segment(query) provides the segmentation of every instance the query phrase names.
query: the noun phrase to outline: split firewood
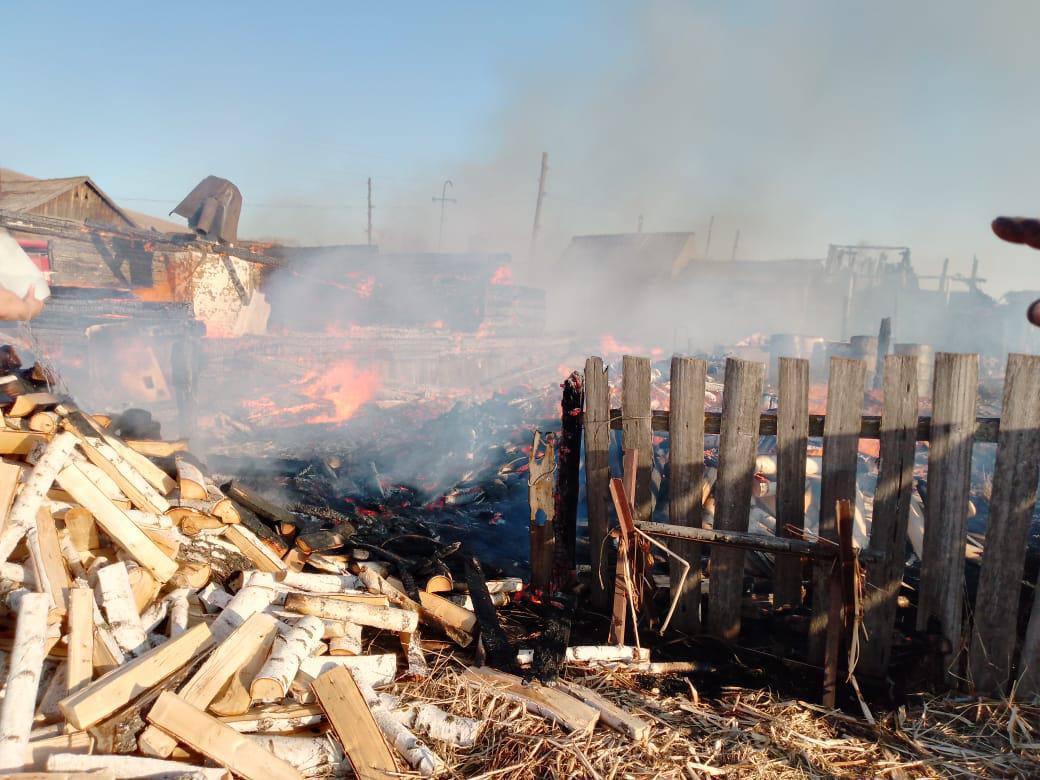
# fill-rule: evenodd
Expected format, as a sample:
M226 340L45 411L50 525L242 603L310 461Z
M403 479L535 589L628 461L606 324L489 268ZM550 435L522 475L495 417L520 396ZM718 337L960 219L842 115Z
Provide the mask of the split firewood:
M403 633L399 635L402 648L405 654L407 665L407 675L409 679L420 679L428 677L430 673L429 666L426 661L419 635L417 631L412 633Z
M320 724L324 716L319 705L279 704L258 707L241 714L220 717L222 722L241 733L290 733L306 729Z
M263 647L269 646L276 632L275 619L261 613L252 616L216 647L191 678L178 689L177 695L187 703L200 709L205 710L238 669ZM170 756L176 746L176 741L157 726L148 726L137 739L140 751L147 755L162 758Z
M181 499L202 500L207 499L206 481L200 468L189 457L178 455L175 460L177 475Z
M337 621L342 628L342 634L331 638L329 642L329 654L335 656L339 655L354 656L362 655L362 626L346 621ZM327 625L323 622L323 629Z
M511 594L519 592L523 590L523 580L519 578L506 578L497 580L487 580L486 583L489 593L494 594L504 593ZM466 583L460 582L454 584L454 591L462 593L466 593L468 589Z
M187 450L188 444L187 440L166 441L152 440L127 439L125 443L127 447L144 456L154 458L167 458ZM93 419L100 423L102 417L98 415L92 415Z
M222 641L254 614L262 611L271 604L276 592L271 575L263 572L251 572L246 583L225 606L217 619L210 627L216 641Z
M295 590L318 594L336 594L346 592L360 592L363 587L363 582L357 576L348 574L319 574L305 573L283 570L276 574L275 579L284 586Z
M246 524L242 523L237 525L227 525L226 530L226 538L241 551L241 553L251 561L255 567L262 571L271 572L278 572L283 571L287 568L280 556L284 554L284 550L280 553L255 534Z
M450 638L462 647L468 646L472 641L477 621L474 613L461 607L438 595L421 591L419 595L424 618L441 627Z
M25 540L33 563L37 590L48 593L55 614L64 615L66 611L67 594L70 584L55 523L49 509L42 506L38 512L35 526L28 529Z
M324 630L324 625L318 617L306 616L296 622L289 634L275 638L270 657L251 684L250 691L253 701L274 702L284 698L304 659L310 656L321 640Z
M48 595L37 593L26 593L20 598L14 641L8 661L8 671L4 698L0 710L0 771L16 771L24 765L47 640L47 625L50 602Z
M414 734L402 721L394 716L390 709L383 705L379 698L371 688L359 682L359 687L375 721L387 742L393 746L410 767L424 777L433 777L445 770L444 761Z
M30 739L26 749L26 760L25 765L38 769L43 767L50 756L63 753L88 754L93 751L95 743L94 737L85 731L73 731L72 733Z
M28 420L28 430L46 434L52 434L56 432L61 420L58 414L52 411L37 411Z
M6 417L15 418L25 418L40 410L55 407L60 403L60 399L51 393L43 392L20 394L6 413Z
M340 549L345 544L347 537L338 531L328 530L322 530L298 535L295 541L296 546L306 554L310 555Z
M188 597L191 591L187 588L178 588L171 591L166 597L169 603L169 624L168 631L171 638L178 636L188 629L189 609Z
M104 719L121 707L136 693L152 687L211 647L213 643L213 635L206 624L198 624L179 636L170 640L112 671L60 702L60 707L67 721L76 728L85 729Z
M611 702L599 693L577 683L560 680L556 685L565 692L599 712L600 720L611 728L624 734L637 741L642 742L648 738L650 731L650 724Z
M346 756L337 742L327 736L316 737L271 735L253 735L249 738L260 746L293 766L307 777L335 776L346 760Z
M149 649L146 633L135 603L126 566L121 562L101 568L97 573L99 596L109 627L121 650L131 657L136 657Z
M166 515L179 529L183 533L189 536L194 536L203 531L217 529L223 530L225 524L221 519L186 507L181 506L171 508Z
M12 507L23 470L23 466L5 461L0 461L0 530L7 523L9 514Z
M87 772L94 773L100 770L108 770L116 780L181 780L186 777L195 780L230 780L231 774L226 768L195 766L181 762L134 756L90 755L67 753L59 753L48 757L46 764L48 772Z
M489 689L501 696L522 703L530 711L559 725L568 731L583 733L591 731L599 717L599 712L593 708L558 689L544 686L537 682L526 685L519 677L486 667L468 667L463 679L466 683Z
M371 687L376 688L391 684L396 679L397 662L396 655L392 653L355 656L313 656L302 660L295 681L305 686L335 668L342 668L349 671L359 684L363 682Z
M477 744L481 732L486 724L486 721L454 715L432 704L423 703L408 707L402 714L407 725L414 730L427 735L432 739L450 744L456 747L471 747Z
M62 518L72 544L81 553L87 553L100 547L97 527L90 512L82 507L77 506L68 510Z
M360 780L382 780L399 772L399 766L370 710L360 689L349 671L340 668L331 670L314 681L310 686Z
M149 721L158 726L184 744L218 764L229 768L233 767L236 774L248 780L300 780L303 776L289 764L204 712L186 702L171 692L162 693L148 714Z
M15 547L30 527L35 525L37 515L45 499L48 491L61 470L69 460L77 439L71 434L60 434L52 439L41 458L33 469L28 481L22 486L0 535L0 561L7 561Z
M206 484L207 494L204 499L194 499L186 498L182 495L179 501L180 506L195 510L218 518L227 524L240 524L241 516L234 504L229 498L220 493L219 489L211 484Z
M94 634L93 611L95 603L92 591L88 588L76 587L69 590L68 627L67 658L66 663L66 687L69 694L74 693L87 685L93 676Z

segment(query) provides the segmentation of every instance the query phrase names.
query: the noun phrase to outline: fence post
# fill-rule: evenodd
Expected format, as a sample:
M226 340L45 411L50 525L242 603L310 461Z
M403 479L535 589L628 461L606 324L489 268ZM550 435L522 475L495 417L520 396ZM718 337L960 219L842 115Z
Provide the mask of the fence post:
M972 447L975 425L978 378L978 354L938 353L935 358L932 420L931 424L927 500L917 620L917 630L927 631L931 620L937 621L950 652L946 666L947 681L955 685L957 677L953 665L962 654L962 605L964 590L964 561Z
M702 497L704 442L704 407L706 368L706 361L673 356L671 365L669 423L669 522L674 525L702 527ZM682 570L675 560L670 560L671 587L682 591L673 620L676 626L689 632L697 632L700 626L699 610L701 599L701 548L699 544L674 540L669 545L675 552L690 563L690 570L684 582L679 580Z
M779 362L779 405L777 417L777 507L776 536L802 538L805 515L806 457L808 426L809 362L804 359L780 357ZM798 607L802 601L802 558L795 556L775 556L774 607Z
M880 439L880 468L875 492L869 548L886 556L884 562L868 565L864 608L864 623L867 630L857 668L869 675L880 677L886 672L889 663L899 589L904 569L908 519L912 492L918 413L917 357L911 355L889 355L884 360L884 397Z
M837 500L846 498L855 508L858 442L860 433L866 375L866 362L859 360L831 357L824 433L821 491L819 514L819 537L836 545L839 540L836 514ZM810 660L819 665L824 659L826 626L828 613L828 572L830 564L814 566L813 617L810 628L809 647Z
M764 376L764 364L730 358L726 361L724 395L719 454L719 464L716 488L715 529L747 532L759 427ZM708 622L710 633L731 642L739 636L745 554L743 550L716 546L711 549L709 592Z
M1040 357L1012 354L1008 358L985 545L974 611L974 627L969 658L970 678L981 695L1005 696L1017 631L1017 608L1021 594L1021 585L1030 526L1035 505L1040 458Z
M635 508L635 518L638 523L650 521L651 511L650 474L653 454L652 447L650 393L650 372L651 364L649 358L624 355L623 360L622 393L622 442L624 451L637 450L635 494L628 496ZM626 475L626 484L632 475Z
M609 605L609 598L613 591L613 571L604 564L605 555L604 542L608 533L609 479L609 444L610 438L608 374L600 357L589 357L585 363L585 451L586 489L590 561L592 569L592 600L597 609L606 610Z

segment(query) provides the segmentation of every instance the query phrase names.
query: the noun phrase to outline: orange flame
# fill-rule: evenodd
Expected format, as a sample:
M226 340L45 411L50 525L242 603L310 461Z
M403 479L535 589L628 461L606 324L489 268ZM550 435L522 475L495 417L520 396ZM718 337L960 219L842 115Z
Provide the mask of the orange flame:
M490 279L490 283L496 285L505 285L512 284L513 280L512 271L510 267L506 265L502 265L496 269L494 273Z
M315 401L331 404L333 413L320 413L307 419L309 423L341 423L352 417L361 406L373 398L379 386L378 372L360 370L349 360L343 360L325 368L309 373L297 382L301 387L303 395Z

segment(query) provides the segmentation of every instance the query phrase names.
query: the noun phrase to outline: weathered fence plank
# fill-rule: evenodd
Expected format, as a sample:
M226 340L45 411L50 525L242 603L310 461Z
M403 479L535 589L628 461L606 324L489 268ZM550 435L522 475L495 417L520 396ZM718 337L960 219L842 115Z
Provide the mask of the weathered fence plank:
M585 449L586 489L590 561L592 568L592 600L597 609L607 610L613 589L613 572L607 564L604 543L609 529L609 443L610 439L608 374L600 357L589 357L585 366Z
M962 610L966 529L970 482L970 468L978 386L978 354L937 353L935 358L931 436L928 470L929 475L917 622L918 630L927 630L930 622L937 621L939 629L949 645L950 654L946 659L947 681L953 684L958 675L953 667L962 656Z
M985 695L1006 696L1012 656L1016 644L1017 614L1029 531L1035 505L1040 461L1040 357L1010 354L1006 369L1002 411L984 551L974 612L974 628L969 658L970 678L979 693Z
M802 359L780 357L779 362L779 407L777 417L777 536L801 538L805 516L806 454L808 431L809 361ZM799 606L802 600L802 560L796 557L782 556L775 559L774 607Z
M702 524L702 493L704 446L704 393L706 373L706 361L674 356L671 365L669 455L669 522L674 525L700 528ZM700 625L699 610L701 598L701 546L695 543L676 541L668 544L674 551L690 563L690 571L683 581L681 568L676 561L670 559L671 587L674 593L677 588L682 591L673 619L675 626L690 632L698 631Z
M1019 672L1016 690L1016 698L1023 700L1028 700L1040 694L1040 598L1034 597L1033 604L1025 637L1022 646L1018 667ZM1040 590L1040 578L1036 584Z
M897 607L897 598L905 564L908 520L912 493L918 399L917 360L914 355L889 355L884 360L884 400L880 446L880 467L874 499L869 549L887 556L883 562L868 567L863 619L868 634L862 641L858 669L870 675L883 676L888 666Z
M623 431L622 444L625 451L638 450L635 490L634 496L629 496L635 506L635 520L644 522L650 520L651 510L650 475L652 458L651 408L650 403L650 372L651 364L649 358L624 355L623 360L622 393Z
M715 529L744 532L748 530L751 493L758 442L758 432L765 367L760 363L728 358L725 371L725 385L718 474L715 488L716 496ZM743 550L712 547L710 562L708 624L710 633L727 641L736 640L740 629L743 576L745 554Z
M836 509L838 499L847 499L855 506L858 443L866 378L866 363L860 360L832 357L830 363L823 448L819 528L820 539L838 544ZM814 566L813 615L810 631L810 659L818 664L824 661L824 643L828 610L828 567Z

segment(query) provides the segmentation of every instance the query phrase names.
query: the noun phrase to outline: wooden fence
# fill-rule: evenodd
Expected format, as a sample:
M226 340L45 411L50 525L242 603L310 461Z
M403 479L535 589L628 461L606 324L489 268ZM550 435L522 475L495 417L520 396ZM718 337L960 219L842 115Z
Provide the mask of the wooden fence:
M588 358L585 369L585 416L586 476L591 562L606 582L594 577L594 600L606 608L614 588L600 559L611 522L608 454L611 428L621 429L622 448L638 450L634 503L636 527L671 540L668 545L691 563L685 582L672 570L672 587L683 590L674 624L689 632L703 631L732 642L739 636L745 550L775 551L774 606L802 604L802 555L813 548L814 580L810 660L822 663L828 611L828 574L838 550L838 501L855 501L859 438L880 439L880 463L868 549L858 555L867 572L859 671L880 676L888 669L906 548L916 442L927 441L929 475L917 620L918 630L937 626L944 640L946 682L989 694L1008 694L1015 674L1019 696L1040 693L1040 600L1036 598L1023 643L1017 640L1017 618L1027 542L1040 472L1040 356L1009 355L1000 419L977 417L978 355L943 353L935 355L931 417L918 417L917 356L888 355L883 366L883 408L880 417L863 416L866 366L862 360L831 358L825 415L809 415L809 364L804 359L780 358L778 408L775 414L761 413L765 366L733 358L726 362L723 412L704 411L705 361L673 356L669 412L650 411L650 359L624 356L621 409L609 409L608 375L600 358ZM984 553L972 622L965 618L964 573L973 442L996 442L997 451ZM747 535L759 435L777 435L777 538ZM823 437L819 540L801 541L805 524L806 450L809 437ZM652 431L669 432L669 524L651 523ZM715 488L714 533L702 528L705 434L719 434L719 460ZM711 544L706 621L701 616L701 542Z

